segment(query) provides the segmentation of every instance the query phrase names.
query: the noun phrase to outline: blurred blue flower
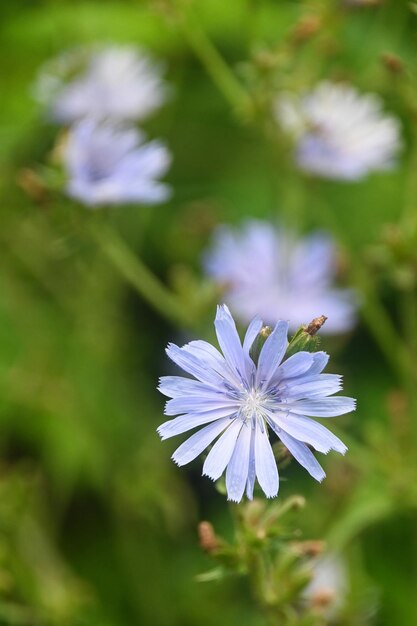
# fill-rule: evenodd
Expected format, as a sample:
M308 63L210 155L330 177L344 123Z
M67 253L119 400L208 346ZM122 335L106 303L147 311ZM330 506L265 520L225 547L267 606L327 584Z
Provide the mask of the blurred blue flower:
M297 144L296 153L296 160L301 169L321 177L333 179L358 180L373 171L390 169L394 164L394 158L401 146L400 127L398 120L391 116L384 114L382 100L375 94L360 95L357 90L350 86L321 81L313 91L300 98L292 94L281 95L277 100L275 108L276 116L282 127L294 136Z
M165 174L169 166L171 158L167 148L159 141L144 142L144 136L135 129L125 129L107 124L98 124L91 120L83 120L72 127L69 132L63 156L69 179L67 190L68 195L90 206L123 203L132 203L153 204L165 201L170 195L170 188L156 179Z
M90 51L82 48L65 53L45 66L41 72L35 89L38 99L49 105L51 117L61 123L67 124L87 117L99 120L127 121L142 120L162 105L166 99L168 90L162 78L162 67L151 60L147 54L133 46L119 46L115 45ZM72 80L66 83L67 75L71 76Z
M158 430L162 440L199 427L198 431L185 441L173 454L173 460L181 466L193 460L217 439L204 462L203 474L216 481L226 469L226 486L229 500L239 502L245 490L248 498L252 498L256 478L267 498L276 496L279 488L278 471L269 439L269 428L275 433L298 462L318 481L323 481L325 473L308 446L324 453L334 450L344 454L348 448L325 427L306 416L331 417L350 412L355 409L355 400L345 397L328 397L341 389L341 376L321 373L329 359L324 352L311 353L299 352L283 361L287 346L288 322L279 321L263 346L256 366L250 355L250 349L262 328L262 321L256 317L249 325L242 346L232 316L225 305L218 307L215 323L216 335L223 354L206 341L193 341L181 348L170 343L166 353L178 365L195 379L178 376L161 377L159 391L171 398L166 404L165 415L179 416L162 424Z
M242 321L248 322L258 314L268 323L272 323L278 318L290 320L290 329L294 330L318 315L324 314L329 318L321 331L325 333L342 333L351 329L355 321L357 307L355 293L348 289L339 289L334 286L336 255L334 244L329 237L320 233L297 239L294 233L283 228L277 229L270 222L256 221L246 221L241 231L223 225L215 232L212 249L204 255L204 266L209 275L225 287L225 300Z

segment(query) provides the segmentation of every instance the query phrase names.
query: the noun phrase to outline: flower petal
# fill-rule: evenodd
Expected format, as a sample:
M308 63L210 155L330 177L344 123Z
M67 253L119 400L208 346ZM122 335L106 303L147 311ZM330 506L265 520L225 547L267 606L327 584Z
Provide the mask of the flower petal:
M227 417L229 420L231 416L229 408L224 410L213 410L195 414L191 413L183 415L171 420L167 421L158 427L157 431L162 440L181 434L197 427L222 418Z
M308 372L308 376L313 375L320 374L327 365L329 359L329 355L322 351L318 351L320 352L313 353L313 363Z
M299 400L293 403L289 403L286 405L291 412L296 414L312 416L313 417L333 417L348 413L355 410L356 402L354 398L340 396L329 398L327 397L314 400Z
M229 414L236 413L240 405L235 399L231 399L224 395L218 395L217 398L211 398L188 396L172 399L167 402L165 408L165 415L171 416L188 413L204 413L210 410L228 410Z
M223 356L214 346L207 342L202 340L195 340L183 346L183 349L194 355L200 362L204 363L205 367L209 367L233 384L240 384L240 379L236 377L236 375L230 367Z
M323 469L306 444L296 439L281 429L278 434L279 438L299 464L306 469L313 478L320 482L324 479L326 475Z
M256 478L255 457L255 430L251 428L251 436L249 458L249 462L248 475L246 487L246 494L249 500L252 500L253 498L254 487Z
M240 432L230 461L227 467L226 474L226 487L229 501L240 502L243 495L248 476L250 449L250 445L252 429L246 423Z
M158 390L167 397L174 398L191 395L201 397L206 395L211 398L220 395L221 390L217 391L211 386L194 379L178 376L164 376L160 378L159 383Z
M257 384L266 387L280 364L285 353L288 343L287 337L288 333L288 323L284 321L279 321L271 334L266 340L262 348L259 358L257 373Z
M212 447L205 461L203 468L203 474L208 476L213 480L217 480L223 473L226 467L229 462L236 444L237 438L243 425L242 419L235 419Z
M308 417L291 414L284 416L268 412L268 417L280 428L298 440L306 443L312 446L318 451L327 454L330 450L334 450L343 454L348 450L343 442L325 427L318 423Z
M322 398L334 394L341 390L342 386L342 377L334 374L320 374L316 376L301 377L296 381L290 383L285 391L285 396L289 401L305 399ZM306 411L302 411L303 414L308 412Z
M190 462L203 452L206 447L224 430L230 422L228 418L224 418L206 426L195 433L182 444L178 447L172 456L172 459L180 466L184 465Z
M253 343L262 328L263 324L262 320L258 317L255 317L250 323L247 329L244 340L243 345L243 349L248 355Z
M205 363L192 354L188 351L181 348L174 344L169 344L166 350L168 357L184 370L202 382L218 387L223 381L222 377Z
M267 498L271 498L277 495L279 487L279 482L278 471L276 463L269 439L267 428L265 422L262 427L257 419L256 425L255 440L255 466L257 479Z
M239 380L246 380L246 360L236 326L228 308L225 304L217 308L217 313L215 323L215 327L218 340L220 346L227 362L233 371L237 373Z
M314 357L312 353L302 351L293 355L284 361L279 367L277 371L277 377L282 380L299 376L306 373L311 367L314 361Z

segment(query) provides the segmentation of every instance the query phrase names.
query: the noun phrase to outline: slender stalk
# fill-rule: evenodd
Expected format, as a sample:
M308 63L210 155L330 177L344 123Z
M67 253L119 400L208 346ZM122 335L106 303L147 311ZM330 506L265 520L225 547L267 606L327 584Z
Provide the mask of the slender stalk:
M200 25L197 21L188 16L181 16L181 25L182 31L188 43L220 91L238 115L245 117L249 117L253 107L251 99L246 91Z
M406 345L380 300L372 280L367 273L366 268L362 265L360 257L350 253L345 246L344 250L346 254L353 284L364 297L363 302L360 303L360 311L363 319L380 350L402 383L409 380L412 369L411 355ZM337 221L325 203L320 202L319 206L323 220L341 243L344 238Z
M103 252L121 274L136 290L143 299L149 304L163 317L169 321L181 327L191 328L195 327L195 322L182 306L174 294L162 284L159 280L133 252L117 233L107 228L100 227L93 230L94 237L101 247Z
M361 306L362 316L379 348L389 362L397 372L401 379L407 380L410 375L411 356L402 338L397 331L392 321L380 301L373 285L363 268L359 264L352 254L350 260L353 281L363 294L365 298Z
M403 210L401 217L401 222L404 228L415 237L417 228L417 146L417 130L413 132L414 146L408 166L408 175L405 187L405 193Z

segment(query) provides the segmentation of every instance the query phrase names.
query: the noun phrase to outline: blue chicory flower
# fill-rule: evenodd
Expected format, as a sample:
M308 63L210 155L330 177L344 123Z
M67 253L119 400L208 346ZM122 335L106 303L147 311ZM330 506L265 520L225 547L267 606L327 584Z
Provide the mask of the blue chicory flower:
M288 93L279 95L275 107L275 115L282 128L293 136L296 142L296 160L300 169L323 178L355 181L363 178L369 173L391 169L395 164L396 156L401 147L401 131L398 119L384 112L382 100L375 94L362 94L350 85L322 81L312 91L300 96Z
M165 201L170 195L170 188L158 180L168 169L171 158L166 146L159 141L144 142L144 135L134 128L126 129L109 124L99 124L92 120L82 120L70 129L63 156L69 179L67 187L68 195L91 207L124 203L156 204Z
M160 379L159 390L171 399L166 403L165 414L177 417L162 424L158 429L161 438L165 439L198 428L173 454L173 459L180 467L192 461L217 439L204 462L203 474L216 481L225 471L228 499L239 503L245 491L248 498L252 499L256 479L267 497L271 498L277 495L279 487L278 471L269 438L269 430L275 433L293 456L316 480L323 481L325 473L308 446L326 454L332 449L344 455L347 449L343 442L322 425L307 416L327 418L351 412L355 407L355 400L347 397L329 397L341 389L341 376L321 373L328 361L328 355L323 352L299 352L283 361L288 345L288 323L280 320L263 345L256 365L251 357L250 349L262 328L262 321L257 317L250 323L242 345L233 319L226 305L218 307L215 323L216 335L223 354L206 341L192 341L181 348L170 343L166 353L179 366L194 377L166 376Z
M356 322L357 297L353 289L343 289L336 286L335 277L337 262L337 249L331 237L319 231L302 237L283 227L277 228L268 221L249 220L239 229L221 225L215 232L211 248L204 255L204 265L207 273L224 287L225 299L240 320L247 323L258 314L267 324L273 324L277 318L290 320L290 330L295 330L307 320L314 318L319 313L328 317L328 321L323 328L323 333L334 334L348 332Z
M78 48L68 51L49 62L42 68L35 90L36 98L47 105L51 118L60 123L69 124L87 118L103 121L125 122L142 121L163 105L167 98L169 90L163 78L163 67L152 59L144 50L128 45L98 46L96 49Z

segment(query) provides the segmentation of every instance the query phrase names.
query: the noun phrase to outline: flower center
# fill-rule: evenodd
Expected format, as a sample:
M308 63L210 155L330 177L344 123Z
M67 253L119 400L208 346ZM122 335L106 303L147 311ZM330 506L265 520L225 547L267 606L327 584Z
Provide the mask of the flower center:
M262 416L264 404L266 399L265 394L256 389L251 389L248 391L246 391L244 397L243 395L240 411L241 418L245 422L248 420L254 420L258 417Z

